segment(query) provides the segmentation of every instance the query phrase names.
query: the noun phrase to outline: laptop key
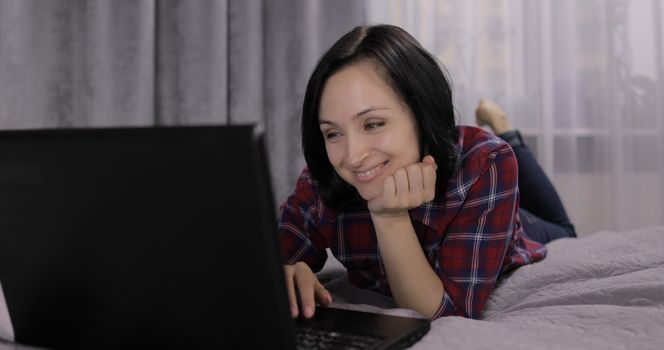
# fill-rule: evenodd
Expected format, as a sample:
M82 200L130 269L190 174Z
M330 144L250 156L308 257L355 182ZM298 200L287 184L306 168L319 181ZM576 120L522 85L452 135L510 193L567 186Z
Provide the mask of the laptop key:
M361 349L367 349L378 343L382 339L379 337L320 329L304 326L299 326L296 330L296 342L298 349L342 349L346 350Z

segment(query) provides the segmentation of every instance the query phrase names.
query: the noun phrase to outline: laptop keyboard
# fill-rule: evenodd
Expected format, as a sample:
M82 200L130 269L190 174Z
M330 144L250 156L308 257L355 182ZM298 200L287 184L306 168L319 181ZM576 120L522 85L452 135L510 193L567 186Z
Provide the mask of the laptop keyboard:
M318 329L306 326L299 325L296 329L296 343L298 349L344 349L348 350L355 349L367 349L378 343L382 339L378 337L356 334L347 333L335 331Z

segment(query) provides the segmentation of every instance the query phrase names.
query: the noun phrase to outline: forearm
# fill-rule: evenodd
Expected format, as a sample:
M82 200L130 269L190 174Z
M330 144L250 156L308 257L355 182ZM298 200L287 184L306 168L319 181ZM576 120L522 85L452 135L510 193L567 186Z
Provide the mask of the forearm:
M405 216L393 217L388 218L372 215L372 218L376 231L379 248L386 271L392 293L398 306L415 310L430 318L434 316L440 305L444 291L443 283L429 264L420 245L407 211Z

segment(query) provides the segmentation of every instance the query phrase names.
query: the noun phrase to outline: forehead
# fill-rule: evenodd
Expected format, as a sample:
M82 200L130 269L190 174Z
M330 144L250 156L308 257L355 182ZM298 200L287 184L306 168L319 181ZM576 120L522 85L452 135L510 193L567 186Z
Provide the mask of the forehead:
M398 94L388 82L379 66L371 62L366 62L362 61L348 65L340 69L330 76L325 83L321 94L319 108L319 114L340 113L348 113L350 109L362 110L374 105L384 105L391 108L399 107L408 109Z

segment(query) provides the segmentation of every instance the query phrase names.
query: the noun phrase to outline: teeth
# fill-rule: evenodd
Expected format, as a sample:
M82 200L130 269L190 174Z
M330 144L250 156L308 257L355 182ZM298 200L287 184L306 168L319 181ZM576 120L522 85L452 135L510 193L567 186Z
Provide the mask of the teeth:
M383 165L384 164L381 164L367 171L363 172L356 172L355 174L359 177L368 177L376 173Z

